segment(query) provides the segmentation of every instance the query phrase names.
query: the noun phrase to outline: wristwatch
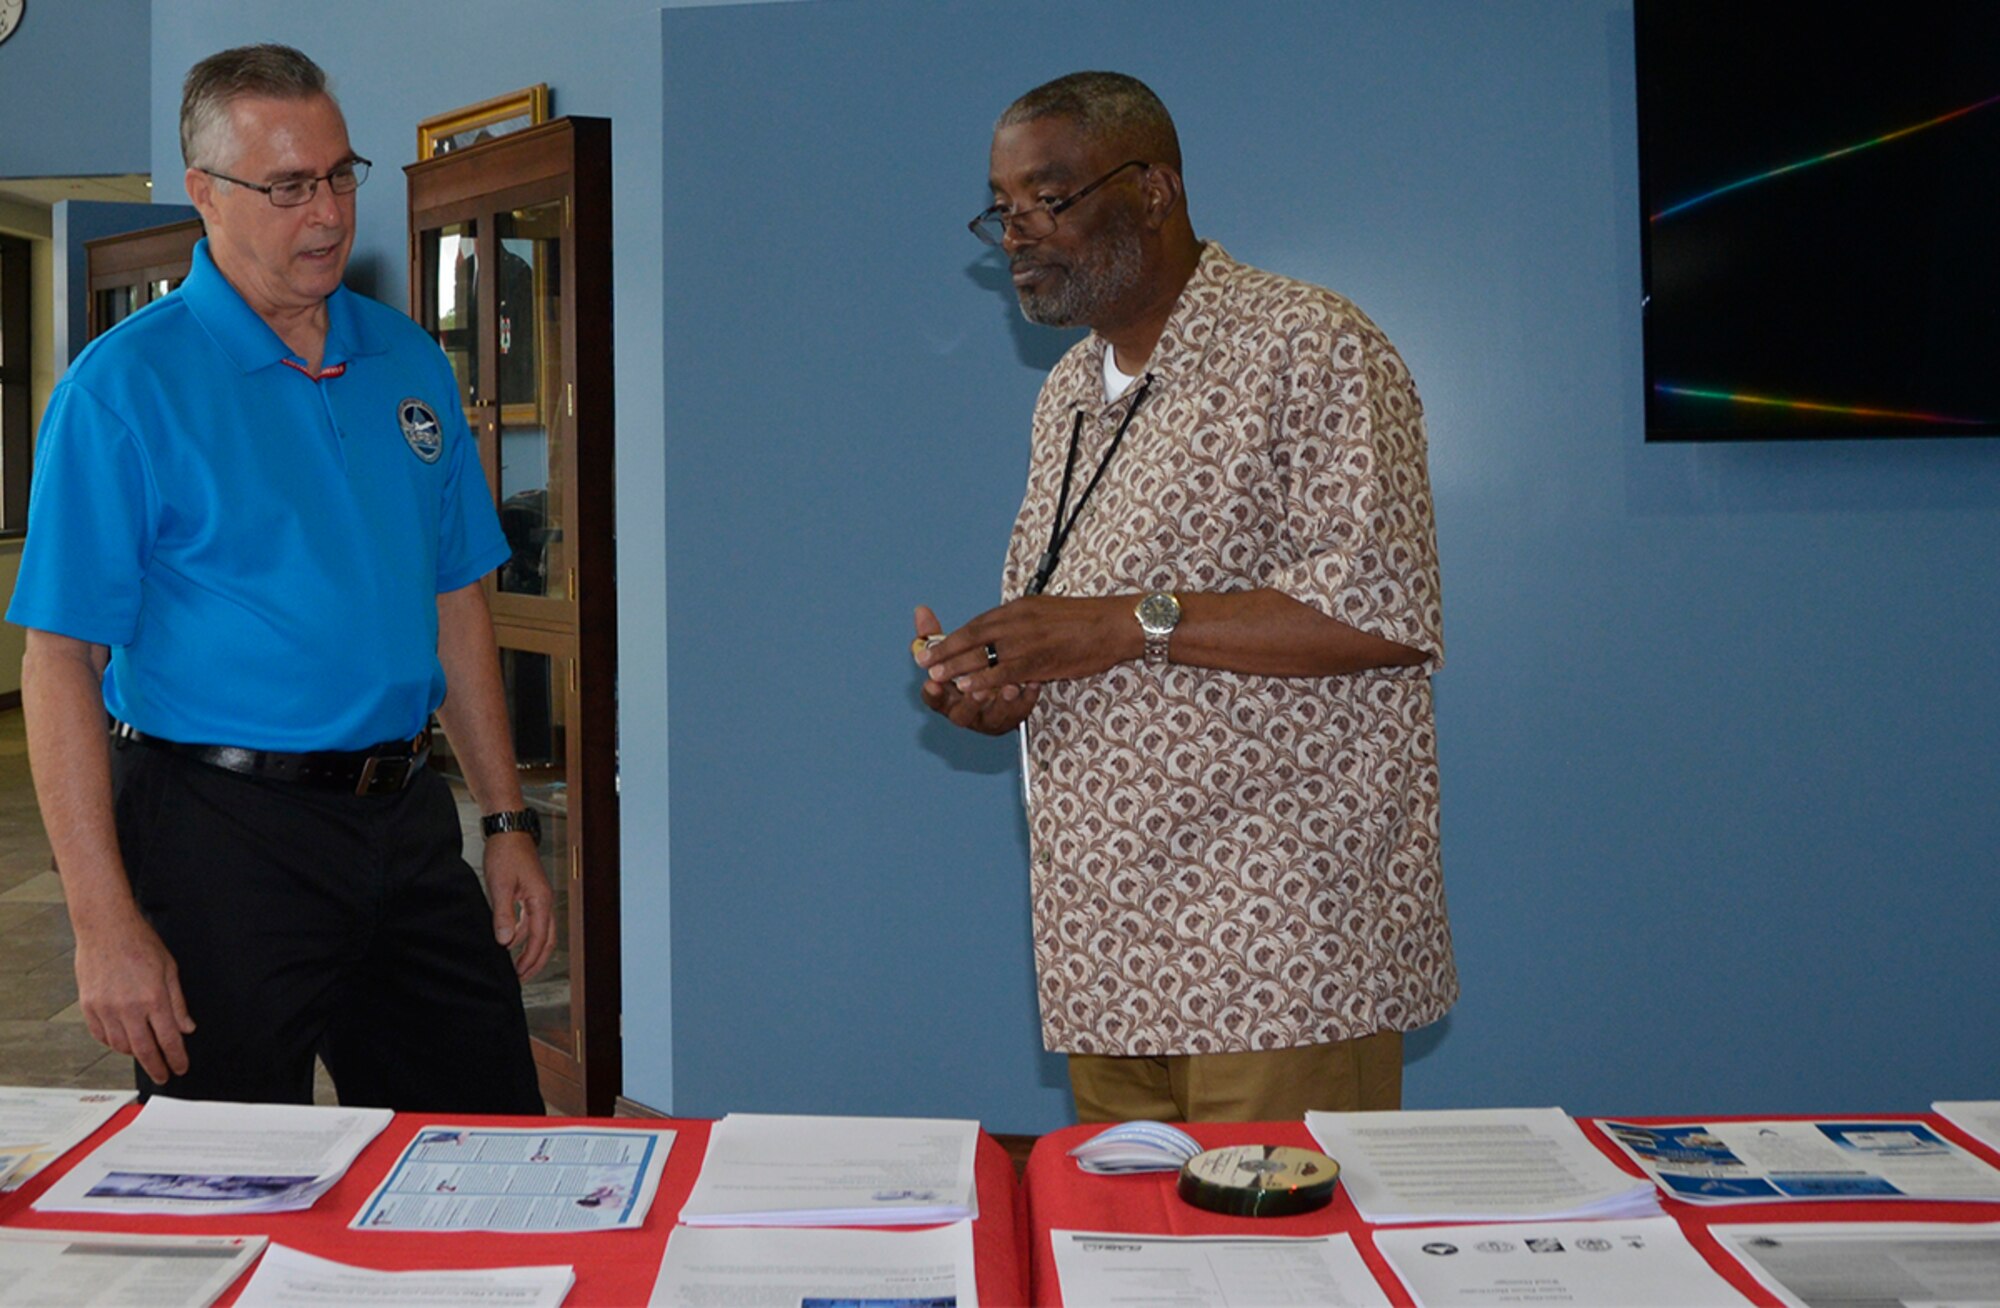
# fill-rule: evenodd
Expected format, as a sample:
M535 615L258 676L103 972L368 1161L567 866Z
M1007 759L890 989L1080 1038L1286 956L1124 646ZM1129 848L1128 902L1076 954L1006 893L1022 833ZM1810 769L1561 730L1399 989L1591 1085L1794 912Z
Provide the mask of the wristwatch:
M486 815L481 818L483 836L487 839L508 832L527 832L539 848L542 838L542 826L539 813L531 808Z
M1168 662L1169 641L1181 618L1181 606L1176 596L1170 593L1156 592L1144 596L1135 607L1135 614L1145 636L1144 657L1148 665L1163 666Z

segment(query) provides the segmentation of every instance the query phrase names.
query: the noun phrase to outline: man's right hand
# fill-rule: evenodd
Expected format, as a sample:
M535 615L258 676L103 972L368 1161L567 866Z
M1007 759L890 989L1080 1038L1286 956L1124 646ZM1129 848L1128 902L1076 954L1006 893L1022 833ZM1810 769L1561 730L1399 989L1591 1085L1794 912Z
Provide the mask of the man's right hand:
M113 1050L133 1057L156 1084L164 1084L171 1075L185 1075L190 1065L183 1038L196 1030L180 988L176 963L152 927L135 913L115 924L78 932L75 966L81 1007L92 1037Z
M1004 735L1018 728L1029 716L1039 698L1040 686L1008 684L994 690L963 693L951 682L934 680L927 676L921 688L926 705L959 726L991 735ZM928 606L918 605L915 611L915 630L919 640L942 634L941 623ZM927 667L925 652L919 651L914 654L919 667Z

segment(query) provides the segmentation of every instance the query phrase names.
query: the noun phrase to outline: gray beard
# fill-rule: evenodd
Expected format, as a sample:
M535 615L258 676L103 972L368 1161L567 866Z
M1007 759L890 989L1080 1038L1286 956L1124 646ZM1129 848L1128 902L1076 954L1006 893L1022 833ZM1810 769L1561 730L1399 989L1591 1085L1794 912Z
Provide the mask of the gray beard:
M1024 316L1033 323L1057 327L1088 325L1101 317L1103 311L1138 286L1143 273L1143 251L1136 226L1127 226L1113 233L1086 259L1081 259L1062 271L1052 288L1040 291L1022 289L1017 293Z

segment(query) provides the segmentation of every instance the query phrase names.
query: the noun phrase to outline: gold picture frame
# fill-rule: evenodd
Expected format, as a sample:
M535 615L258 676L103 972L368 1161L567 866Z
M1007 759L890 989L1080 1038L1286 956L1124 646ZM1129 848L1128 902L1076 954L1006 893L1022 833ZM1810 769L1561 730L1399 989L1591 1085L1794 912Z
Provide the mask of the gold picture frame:
M548 121L550 96L547 84L542 83L422 120L418 126L418 157L420 161L456 152L485 140L506 135Z

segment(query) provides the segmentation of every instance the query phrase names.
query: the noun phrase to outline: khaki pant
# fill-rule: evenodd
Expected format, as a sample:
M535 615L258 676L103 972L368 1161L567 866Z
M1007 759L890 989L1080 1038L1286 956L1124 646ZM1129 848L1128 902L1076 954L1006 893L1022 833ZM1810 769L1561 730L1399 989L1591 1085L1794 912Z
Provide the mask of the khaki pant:
M1402 1033L1385 1031L1347 1041L1268 1051L1143 1057L1070 1054L1068 1068L1079 1122L1142 1121L1297 1121L1308 1111L1392 1110L1401 1107Z

